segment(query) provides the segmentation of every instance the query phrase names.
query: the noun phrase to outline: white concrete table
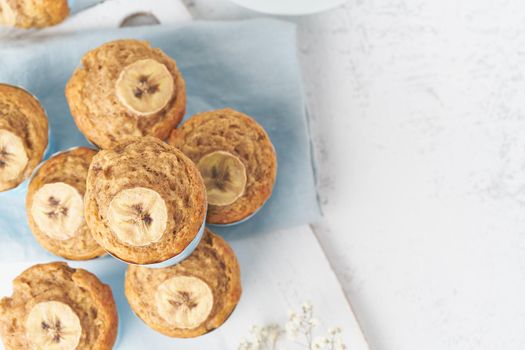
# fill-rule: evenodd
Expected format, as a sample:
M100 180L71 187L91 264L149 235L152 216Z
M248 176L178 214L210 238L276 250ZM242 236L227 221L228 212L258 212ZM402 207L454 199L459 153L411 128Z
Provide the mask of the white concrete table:
M524 1L452 0L351 0L346 6L326 13L292 20L299 24L300 54L312 118L320 171L319 183L326 221L314 229L355 310L372 349L405 350L524 349L525 345L525 7ZM190 9L197 18L245 18L259 15L238 8L223 0L194 0Z

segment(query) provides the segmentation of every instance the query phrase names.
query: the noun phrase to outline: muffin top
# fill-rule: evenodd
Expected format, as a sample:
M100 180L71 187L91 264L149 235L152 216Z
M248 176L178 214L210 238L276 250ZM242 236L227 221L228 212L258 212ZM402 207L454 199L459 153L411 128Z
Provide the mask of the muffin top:
M173 130L168 142L179 149L197 164L205 182L208 194L208 207L207 222L214 224L226 224L236 222L245 218L257 211L271 195L277 172L277 161L274 148L266 132L257 122L248 116L232 109L223 109L201 113L193 116L179 128Z
M0 300L0 332L4 346L8 350L33 349L59 350L74 349L81 350L98 349L102 350L111 349L116 339L118 324L118 317L116 307L110 287L101 283L97 277L86 270L69 268L67 264L59 262L35 265L26 270L13 281L13 293L10 298L6 297Z
M29 177L42 158L48 143L48 123L46 113L36 98L21 88L0 83L0 191L4 191L15 187Z
M150 264L164 261L182 252L196 236L205 219L206 211L206 196L204 184L197 168L184 154L175 148L153 137L130 138L118 144L114 149L101 151L94 157L88 172L85 200L85 217L94 237L108 252L126 262L138 264Z
M125 277L125 293L132 309L144 322L152 328L168 336L185 338L198 336L211 331L223 324L233 311L239 300L241 293L240 270L235 254L229 245L219 236L206 229L204 236L195 251L185 260L180 263L170 267L161 269L150 269L140 266L129 266Z
M96 151L82 146L56 155L43 163L31 180L26 198L26 210L30 228L38 242L45 248L55 254L69 259L80 260L91 259L105 254L105 250L94 240L84 219L84 198L87 174L91 161Z
M54 25L63 21L69 15L68 0L42 0L38 1L30 0L5 0L0 2L0 25L4 25L13 27L28 28L40 28Z
M164 140L174 126L179 123L185 113L186 97L184 80L178 69L175 61L159 49L151 47L148 42L135 40L117 40L105 44L85 54L82 60L82 66L76 69L66 87L66 97L75 122L83 134L92 142L102 148L110 148L125 137L150 135Z

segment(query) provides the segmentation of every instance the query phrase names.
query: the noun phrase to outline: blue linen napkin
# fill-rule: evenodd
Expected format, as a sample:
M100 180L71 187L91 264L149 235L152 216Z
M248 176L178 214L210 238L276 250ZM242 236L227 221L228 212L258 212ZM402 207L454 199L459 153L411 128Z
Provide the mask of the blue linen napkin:
M70 9L71 14L73 14L78 13L87 8L92 7L104 1L105 0L68 0L68 5Z
M154 47L158 47L176 60L187 83L187 109L186 118L198 112L227 107L231 107L253 116L268 132L275 146L278 157L278 175L273 195L263 208L250 220L232 227L213 229L231 239L247 239L251 235L313 222L320 217L315 188L304 99L296 54L295 25L286 22L264 19L229 22L197 22L176 26L137 27L25 40L2 46L0 50L0 81L24 87L40 99L49 116L55 151L81 145L89 145L71 118L64 94L65 85L84 53L108 41L123 38L148 39ZM27 184L12 191L0 194L0 261L6 261L47 258L51 256L39 246L28 228L24 205Z

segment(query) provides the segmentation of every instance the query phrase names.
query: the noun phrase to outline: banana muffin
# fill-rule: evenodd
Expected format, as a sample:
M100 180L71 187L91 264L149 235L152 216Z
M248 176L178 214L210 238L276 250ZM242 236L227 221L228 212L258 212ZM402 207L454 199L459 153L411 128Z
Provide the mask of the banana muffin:
M111 350L116 339L118 327L118 318L116 306L110 287L104 284L94 275L86 270L70 268L67 264L60 262L37 264L26 270L13 281L13 293L11 297L5 297L0 300L0 334L6 350L34 349L39 350Z
M41 0L37 1L33 0L0 0L0 25L23 28L39 28L51 26L62 22L69 14L68 0Z
M245 114L229 108L201 113L193 116L180 127L172 131L168 142L179 149L197 164L206 185L208 202L207 222L211 224L228 224L237 222L247 218L261 208L271 195L276 178L277 168L277 160L275 150L267 133L255 120Z
M31 230L39 243L46 249L55 254L69 259L78 260L91 259L105 254L105 250L94 240L84 219L84 197L88 168L96 151L82 146L56 155L43 163L31 180L26 198L26 212Z
M169 336L182 338L195 337L216 329L224 323L233 311L239 301L241 294L240 269L237 259L233 251L226 241L219 236L206 229L203 238L194 252L184 261L173 266L161 269L150 269L139 266L129 266L125 277L125 293L132 310L150 327L157 331Z
M185 82L174 60L165 54L159 49L151 47L148 42L135 40L117 40L105 44L85 54L82 60L82 66L76 69L66 87L66 95L72 116L81 132L93 143L102 148L109 148L127 136L153 136L164 140L169 133L181 120L185 112L186 103Z
M191 160L175 148L154 137L127 138L111 150L100 151L93 159L88 172L85 200L85 217L93 236L98 243L114 256L128 263L141 264L153 264L162 262L174 257L183 251L196 237L204 223L207 205L205 187L198 170Z
M30 176L43 157L48 143L48 122L46 114L38 100L29 93L21 88L5 84L0 84L0 191L6 191L17 186Z

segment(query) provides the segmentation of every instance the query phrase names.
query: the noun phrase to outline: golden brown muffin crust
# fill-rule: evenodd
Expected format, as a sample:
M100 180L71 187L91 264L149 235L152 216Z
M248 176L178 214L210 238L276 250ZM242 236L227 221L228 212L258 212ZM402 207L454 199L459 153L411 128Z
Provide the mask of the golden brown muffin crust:
M62 22L69 14L68 0L5 0L6 3L15 14L15 23L7 23L9 22L5 17L5 9L0 2L0 24L12 25L16 27L25 28L39 28L51 26Z
M39 243L45 248L55 254L73 260L82 260L91 259L105 254L105 251L93 238L85 221L80 225L77 236L62 241L53 239L39 229L31 213L34 195L40 188L46 184L61 182L65 183L77 189L81 196L85 195L87 174L92 158L97 152L91 149L83 147L79 147L72 150L61 153L49 159L41 166L32 179L28 189L26 200L26 212L28 217L29 225L33 234Z
M152 328L168 336L184 338L195 337L211 331L223 324L233 311L239 301L242 291L240 279L240 268L235 254L226 241L206 228L205 233L200 243L193 253L184 261L171 267L160 269L150 269L138 266L129 266L125 277L125 293L132 309L142 320ZM175 276L191 276L198 277L209 285L213 293L214 303L212 310L206 321L194 329L178 329L168 323L159 315L155 303L155 293L160 284Z
M244 219L259 209L271 195L276 178L277 162L275 151L269 137L262 127L254 120L248 116L232 109L226 108L197 114L193 116L180 127L172 131L168 142L179 149L196 163L205 155L218 150L226 151L238 157L245 164L247 179L245 194L230 205L222 206L209 205L207 217L207 222L213 224L225 224L235 222Z
M0 182L0 191L4 191L16 187L24 180L29 177L42 158L48 143L48 120L45 112L38 100L25 90L14 86L0 83L0 128L8 131L20 137L23 143L28 158L28 162L24 171L20 174L18 178L10 181Z
M105 44L85 54L82 60L82 66L76 69L66 87L66 95L71 112L78 127L86 137L101 148L109 148L117 142L126 137L133 136L154 136L161 139L165 139L173 127L179 123L185 112L186 101L185 82L174 60L165 54L159 49L151 47L148 42L135 40L117 40ZM115 92L115 84L122 70L130 64L143 59L153 59L165 65L173 77L175 85L174 95L166 107L159 112L146 116L136 116L120 103Z
M85 201L85 217L93 235L100 245L117 257L130 263L147 264L162 262L182 252L197 234L205 218L206 212L206 196L204 184L197 168L184 154L175 148L153 137L129 138L117 145L114 149L101 151L94 157L88 173ZM108 225L107 213L110 201L122 190L136 187L143 187L156 191L165 201L168 212L168 221L166 229L160 241L144 246L132 246L118 240Z
M110 287L101 283L97 277L86 270L69 268L67 264L59 262L44 264L37 264L26 270L13 281L13 293L11 297L5 297L0 300L0 333L6 350L30 349L30 344L25 334L24 322L31 309L38 303L46 301L57 301L65 303L74 310L80 320L82 328L82 333L77 350L107 350L111 349L116 339L118 327L118 317L116 307Z

